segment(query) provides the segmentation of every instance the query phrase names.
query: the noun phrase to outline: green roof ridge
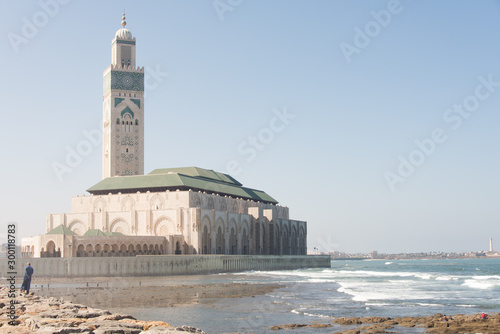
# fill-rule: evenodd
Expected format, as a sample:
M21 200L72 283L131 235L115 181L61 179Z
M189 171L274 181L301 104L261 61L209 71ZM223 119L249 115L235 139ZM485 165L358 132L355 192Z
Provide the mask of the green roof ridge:
M84 236L105 236L106 234L102 231L99 229L90 229L86 232L85 232Z
M104 179L87 190L90 194L104 195L110 193L117 193L119 192L130 193L138 191L150 191L154 192L183 188L184 190L189 189L196 191L204 191L217 193L230 196L276 204L279 203L274 199L263 191L244 187L237 181L228 175L196 167L185 167L183 168L177 168L157 169L145 175L108 177Z
M54 234L71 235L77 235L76 233L71 230L67 227L61 224L62 225L60 225L46 233L47 234Z
M155 169L147 175L168 174L174 174L174 173L187 175L190 176L203 178L231 184L239 185L241 186L242 184L232 177L230 175L198 167L180 167L176 168L167 168Z

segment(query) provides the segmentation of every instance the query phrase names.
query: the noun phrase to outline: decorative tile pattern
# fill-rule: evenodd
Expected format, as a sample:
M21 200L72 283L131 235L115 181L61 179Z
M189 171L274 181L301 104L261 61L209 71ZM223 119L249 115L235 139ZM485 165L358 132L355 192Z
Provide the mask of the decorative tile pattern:
M127 164L131 162L134 156L132 155L134 154L128 154L122 153L121 156L122 160L126 163L127 163Z
M124 146L133 146L133 141L131 137L127 135L125 135L125 136L121 142L121 145Z
M124 98L115 98L115 104L114 102L115 107L123 101L126 99Z
M116 39L116 43L119 44L125 44L136 45L136 41L124 40L122 40Z
M126 113L130 114L132 118L134 118L134 114L132 110L128 107L124 107L126 108L123 110L122 109L121 116L122 118Z
M138 108L141 108L141 104L140 101L141 103L140 99L131 99L132 102L138 106Z
M123 90L138 91L144 92L144 73L139 72L139 73L134 72L120 71L111 71L111 89Z

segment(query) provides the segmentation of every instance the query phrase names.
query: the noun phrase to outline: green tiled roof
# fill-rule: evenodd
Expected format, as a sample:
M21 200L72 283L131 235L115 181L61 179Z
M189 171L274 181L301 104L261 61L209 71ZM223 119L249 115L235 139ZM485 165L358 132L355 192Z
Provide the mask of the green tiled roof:
M83 235L86 236L105 236L106 234L99 229L90 229Z
M104 235L109 236L122 236L125 234L118 232L104 232Z
M229 175L208 170L196 167L188 167L184 168L157 169L146 175L110 177L103 180L87 190L90 193L95 195L121 192L124 193L131 193L139 191L148 191L155 192L169 190L182 190L205 191L209 193L214 193L269 203L279 203L273 198L262 191L244 187L236 180Z
M195 177L227 183L235 185L242 186L242 184L233 178L229 175L218 172L197 167L183 167L177 168L156 169L149 173L148 175L162 174L175 173L183 174L189 176Z
M47 234L54 234L71 235L77 235L77 234L62 224L60 225L46 233Z
M90 229L83 235L86 236L122 236L123 234L119 232L104 232L99 229Z

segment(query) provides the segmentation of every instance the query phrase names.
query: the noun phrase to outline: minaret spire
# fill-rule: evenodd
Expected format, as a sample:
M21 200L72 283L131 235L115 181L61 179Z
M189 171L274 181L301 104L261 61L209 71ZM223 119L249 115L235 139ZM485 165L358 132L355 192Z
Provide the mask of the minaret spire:
M131 175L144 175L144 68L136 67L136 40L126 27L126 20L125 11L123 11L121 27L116 33L112 42L111 65L104 71L103 114L103 178L109 177Z

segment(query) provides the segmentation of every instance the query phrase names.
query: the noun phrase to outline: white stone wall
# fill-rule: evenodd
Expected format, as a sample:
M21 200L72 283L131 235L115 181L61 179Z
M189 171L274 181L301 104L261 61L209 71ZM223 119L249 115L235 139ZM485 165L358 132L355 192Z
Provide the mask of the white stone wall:
M331 268L330 256L224 256L215 255L207 256L184 255L182 256L146 256L124 257L82 258L51 258L29 259L35 271L32 284L36 283L37 277L108 277L113 276L117 277L134 276L158 276L234 272L250 270L276 270L308 268ZM17 270L20 283L26 261L19 261ZM7 259L0 259L0 272L8 272Z
M61 224L82 235L89 229L99 229L105 232L120 232L128 236L165 236L170 244L168 253L195 254L283 254L291 255L305 254L306 223L288 219L288 208L264 203L193 191L166 191L141 193L77 196L72 198L72 212L64 214L52 214L47 216L47 232Z

